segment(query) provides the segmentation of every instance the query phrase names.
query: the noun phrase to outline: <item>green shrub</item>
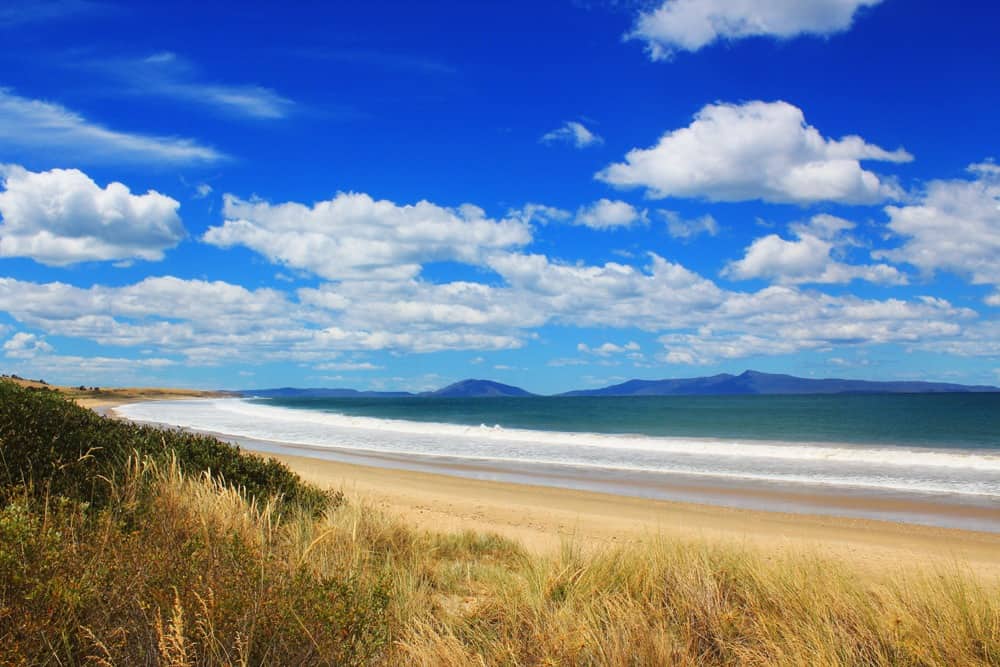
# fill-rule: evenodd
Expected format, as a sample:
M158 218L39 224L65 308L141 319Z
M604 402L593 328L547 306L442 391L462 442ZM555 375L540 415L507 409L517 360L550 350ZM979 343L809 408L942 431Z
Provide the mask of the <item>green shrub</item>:
M26 389L8 381L0 381L0 501L10 497L18 489L28 489L38 497L51 494L102 507L108 503L109 481L119 478L126 461L135 454L166 462L173 455L182 470L189 473L207 471L246 492L249 497L263 500L277 494L287 506L320 512L334 498L308 485L281 463L243 452L238 447L208 436L135 424L100 416L52 392Z

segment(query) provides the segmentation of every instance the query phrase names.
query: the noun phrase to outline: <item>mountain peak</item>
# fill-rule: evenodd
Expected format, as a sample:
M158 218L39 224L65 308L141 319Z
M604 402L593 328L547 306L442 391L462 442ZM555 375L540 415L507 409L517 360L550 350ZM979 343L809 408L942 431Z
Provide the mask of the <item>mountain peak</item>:
M432 397L508 397L531 396L534 395L521 388L489 380L477 379L464 379L432 392L427 392L421 395Z

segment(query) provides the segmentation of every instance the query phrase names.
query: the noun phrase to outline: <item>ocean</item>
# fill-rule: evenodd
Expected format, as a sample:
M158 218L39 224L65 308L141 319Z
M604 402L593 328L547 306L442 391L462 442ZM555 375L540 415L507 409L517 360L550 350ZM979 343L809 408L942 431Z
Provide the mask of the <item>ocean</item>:
M123 416L139 421L161 423L228 436L256 449L456 474L482 478L566 486L640 496L775 509L851 515L1000 531L1000 394L875 394L865 395L624 397L436 398L363 398L215 399L134 404L117 409ZM817 497L846 496L873 499L871 505L818 502ZM945 516L905 508L905 503L952 508Z

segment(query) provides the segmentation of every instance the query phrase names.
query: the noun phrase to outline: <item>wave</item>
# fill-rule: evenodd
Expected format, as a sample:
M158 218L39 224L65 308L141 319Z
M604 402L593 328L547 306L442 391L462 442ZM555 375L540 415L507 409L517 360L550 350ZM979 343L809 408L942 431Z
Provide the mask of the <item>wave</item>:
M195 401L143 403L119 407L116 411L128 418L293 445L411 456L432 456L533 465L556 465L626 471L674 473L765 481L863 487L899 491L1000 496L1000 455L967 450L916 447L664 437L510 429L497 425L473 426L379 418L263 405L242 399L210 399Z

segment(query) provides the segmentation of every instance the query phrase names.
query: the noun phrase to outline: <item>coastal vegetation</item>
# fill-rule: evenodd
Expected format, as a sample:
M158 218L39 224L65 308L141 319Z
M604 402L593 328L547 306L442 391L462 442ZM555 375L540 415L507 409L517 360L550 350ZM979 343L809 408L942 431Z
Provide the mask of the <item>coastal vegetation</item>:
M765 665L1000 665L1000 581L980 579L962 569L871 572L813 553L777 555L734 544L648 539L643 544L603 550L567 543L555 553L535 553L498 535L423 531L382 513L362 499L312 488L283 466L206 436L142 426L101 417L44 388L30 389L0 380L0 665L229 665L312 664L353 665Z

